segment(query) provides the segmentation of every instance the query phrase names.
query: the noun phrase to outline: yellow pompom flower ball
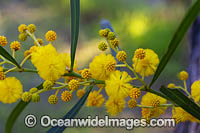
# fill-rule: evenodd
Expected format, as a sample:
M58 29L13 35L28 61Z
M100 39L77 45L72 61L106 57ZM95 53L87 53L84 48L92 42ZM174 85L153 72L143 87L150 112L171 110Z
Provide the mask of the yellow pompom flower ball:
M41 47L42 45L43 47L44 42L41 38L37 38L37 40ZM37 46L36 40L35 42L34 40L34 45Z
M29 24L31 25L28 25L27 29L30 33L34 33L36 30L36 26L33 24Z
M200 121L195 118L180 107L175 107L174 111L173 109L172 112L172 118L174 118L177 124L181 122L189 121L194 122L200 122Z
M33 94L32 95L32 102L37 103L40 101L40 97L39 94L35 93Z
M62 91L61 97L62 101L67 102L69 102L72 98L72 93L69 91L64 91L63 93Z
M49 104L56 104L58 101L58 97L56 95L53 95L49 96L48 100Z
M106 28L107 29L103 29L99 30L99 35L102 37L107 37L107 36L110 31L110 29Z
M119 45L119 40L116 38L112 39L114 40L110 40L111 45L115 48L116 47Z
M81 75L84 79L88 79L92 77L92 75L89 69L84 69L81 71Z
M140 49L136 49L134 54L135 58L140 59L144 59L145 57L145 50L142 48L138 48Z
M114 32L109 32L107 36L107 39L110 40L114 40L115 38L116 37Z
M21 82L17 79L14 77L9 77L3 80L0 80L0 101L4 103L13 103L17 101L17 100L21 98L23 92L23 88Z
M21 46L20 42L16 41L12 41L14 42L11 42L10 47L11 49L16 51L20 49L21 47Z
M111 95L107 101L106 101L105 105L107 109L107 111L111 116L115 116L119 113L122 112L122 111L125 107L125 102L124 98L112 96Z
M36 51L38 47L36 46L31 46L29 50L30 53L36 52Z
M138 99L140 97L141 93L140 89L136 88L132 88L129 93L130 98L134 99Z
M105 81L106 86L105 87L106 92L108 96L113 96L113 95L117 97L122 97L124 98L128 96L131 88L132 88L132 84L131 86L130 81L132 81L132 79L130 75L129 76L127 72L124 72L126 71L121 72L117 70L118 71L113 72L110 76L110 78Z
M74 79L70 80L70 81L68 85L70 90L77 90L79 87L79 81L78 81Z
M105 100L102 94L100 94L96 91L93 91L92 93L91 91L88 97L87 105L88 107L92 106L101 107L101 106L104 102Z
M108 48L108 45L104 42L100 42L98 46L99 50L104 51Z
M108 79L110 74L113 72L110 70L113 70L113 64L116 64L116 60L114 58L111 54L106 55L105 53L101 53L100 55L96 56L90 64L89 67L91 74L92 72L92 77L96 79L103 80ZM115 69L115 66L114 67Z
M4 36L0 36L0 45L3 47L7 45L7 38Z
M24 50L24 58L25 58L31 54L30 50L26 50L25 52ZM31 58L30 56L29 59Z
M4 80L5 78L5 76L4 71L2 66L0 66L0 80Z
M31 100L32 96L30 92L24 92L22 95L22 101L27 102L29 102Z
M111 72L115 71L116 66L116 62L112 61L111 62L107 62L107 64L105 64L105 67L106 71Z
M126 60L127 56L126 52L124 51L119 51L116 56L116 59L117 57L118 61L123 62Z
M181 71L179 74L179 75L180 80L187 80L189 76L189 74L185 71Z
M43 84L43 88L46 90L51 90L54 85L54 82L53 82L49 80L45 80Z
M37 69L40 76L42 78L45 80L55 81L59 79L65 72L65 64L61 55L57 53L56 49L50 44L49 44L45 46L37 47L35 45L36 49L31 55L31 60L34 65Z
M0 71L0 80L4 80L6 77L3 71Z
M142 76L145 75L143 76L147 76L146 77L154 74L156 70L159 63L159 59L158 56L153 50L149 49L145 49L145 55L144 59L137 60L139 59L134 55L133 60L132 58L133 63L133 67L137 73L138 73Z
M38 89L36 88L32 88L28 91L33 94L34 93L38 91Z
M28 34L26 33L20 33L18 37L20 41L26 41Z
M49 31L45 34L45 36L47 41L52 42L56 40L57 36L56 32L51 30Z
M194 82L193 83L191 86L191 94L192 98L196 101L194 102L199 102L200 100L200 80L198 80Z
M131 109L135 108L137 105L137 103L135 99L130 99L128 102L128 107Z
M85 94L85 90L83 89L81 89L76 92L78 93L76 93L78 98L83 98L81 97Z
M142 108L142 117L148 119L155 117L159 117L160 115L165 113L165 111L167 108L168 107L158 107L159 105L162 104L166 104L167 102L167 100L161 97L151 93L147 93L142 97L141 104L141 105L148 106L152 106L156 108L146 108ZM158 108L157 107L156 109L157 106Z
M169 83L167 87L170 88L176 88L176 85L173 83Z
M27 29L27 25L23 24L22 24L18 26L18 30L20 33L24 33Z

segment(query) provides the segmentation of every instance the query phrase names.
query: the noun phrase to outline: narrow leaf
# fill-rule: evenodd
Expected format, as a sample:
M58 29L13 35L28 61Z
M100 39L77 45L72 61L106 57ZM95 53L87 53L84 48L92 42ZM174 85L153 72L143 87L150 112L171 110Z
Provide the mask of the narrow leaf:
M180 43L181 41L184 37L186 33L194 21L197 17L200 11L200 0L196 0L196 1L189 9L175 33L168 47L168 49L164 56L162 58L159 65L151 82L149 86L151 87L152 85L157 79L167 64L169 60Z
M0 55L2 56L6 59L14 64L19 68L20 68L20 66L14 58L2 47L0 45Z
M200 120L200 107L192 100L186 96L185 95L184 93L177 89L171 89L163 87L162 88L161 86L160 91L163 93L167 96L169 100L182 108L187 112L189 113L196 118Z
M70 0L71 12L71 70L73 70L74 63L76 50L78 40L79 30L80 13L80 0Z
M64 119L71 119L75 117L78 113L81 108L84 104L90 92L93 87L94 86L91 86L81 99L75 104L72 108L63 118ZM48 133L62 133L65 129L66 127L64 126L62 127L53 127L46 132Z
M24 102L21 100L13 110L9 116L6 123L5 132L7 133L11 133L12 131L12 129L17 119L21 113L30 102ZM39 90L43 88L42 84L41 84L38 86L37 87Z

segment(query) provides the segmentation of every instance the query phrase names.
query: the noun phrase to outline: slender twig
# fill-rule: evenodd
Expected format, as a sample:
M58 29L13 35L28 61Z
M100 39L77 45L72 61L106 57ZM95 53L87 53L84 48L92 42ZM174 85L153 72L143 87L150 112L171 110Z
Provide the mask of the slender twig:
M27 29L26 32L34 41L35 41L38 46L40 46L40 45L34 34L30 33Z
M175 105L171 104L161 104L157 107L173 107ZM137 105L137 107L144 108L156 108L152 106L141 105Z

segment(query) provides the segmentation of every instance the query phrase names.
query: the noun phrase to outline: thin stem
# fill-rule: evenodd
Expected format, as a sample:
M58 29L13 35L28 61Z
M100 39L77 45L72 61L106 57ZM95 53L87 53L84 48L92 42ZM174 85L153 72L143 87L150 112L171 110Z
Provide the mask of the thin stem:
M177 89L181 89L182 90L187 94L189 98L192 98L191 94L187 91L187 85L185 80L184 82L184 88L181 86L176 86Z
M0 63L0 65L2 65L6 63L6 61L4 61Z
M57 97L58 94L61 89L57 89L55 94Z
M117 64L116 67L126 67L126 64Z
M15 50L13 48L12 53L13 58L15 58Z
M157 107L173 107L175 105L171 104L161 104ZM141 105L137 105L137 107L144 108L156 108L152 106Z
M9 72L28 72L37 73L37 70L26 68L21 69L17 68ZM5 71L9 70L9 68L4 68L4 72Z
M146 83L140 78L132 67L128 65L129 64L125 61L124 60L124 64L126 64L127 68L129 68L134 74L139 81L145 86L146 86Z
M67 87L68 84L65 84L65 85L57 87L53 87L52 89L61 89Z
M59 82L55 82L55 84L62 85L67 85L65 83Z
M17 69L17 67L14 67L10 69L5 72L4 74L6 74L11 71Z
M29 54L29 55L25 57L23 61L21 62L20 67L22 67L25 62L30 58L31 54Z
M103 90L104 86L100 88L99 89L97 93L99 94L102 90Z
M43 92L46 92L48 90L42 89L38 91L37 90L36 94L39 94Z
M189 98L193 98L192 97L188 91L186 81L184 79L184 85L185 91L189 97Z
M26 29L26 33L35 41L38 46L40 46L40 45L34 34L32 34L27 30Z

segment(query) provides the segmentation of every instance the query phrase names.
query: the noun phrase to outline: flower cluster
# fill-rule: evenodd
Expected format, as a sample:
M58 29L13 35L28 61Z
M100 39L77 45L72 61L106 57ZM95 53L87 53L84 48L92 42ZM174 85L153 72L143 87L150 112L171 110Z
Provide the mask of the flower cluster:
M200 80L197 80L193 82L190 88L191 88L191 93L189 93L187 84L186 80L189 78L189 74L186 71L182 71L178 74L178 78L183 82L183 86L179 86L174 84L175 83L170 83L168 84L168 88L177 89L179 89L187 94L187 96L195 101L195 102L199 104L200 100ZM176 121L176 123L185 122L185 121L200 122L200 121L195 118L191 115L185 111L180 107L176 107L172 109L172 113L173 117Z
M33 38L33 45L28 49L24 51L24 58L20 65L20 67L5 58L1 55L0 70L0 101L4 103L13 103L20 99L25 102L32 102L36 103L40 101L40 94L48 91L52 91L52 94L48 98L49 104L57 104L60 98L64 102L71 102L73 94L75 92L78 99L88 96L86 107L100 107L104 106L109 114L113 116L117 115L127 107L133 109L137 107L141 108L142 117L148 121L152 118L158 117L164 113L168 107L172 107L172 117L175 118L177 123L189 120L191 121L200 122L195 118L180 107L171 104L167 104L167 99L160 93L155 91L146 84L145 78L154 75L160 61L158 55L151 49L147 49L139 48L132 52L133 52L131 65L130 66L126 60L128 56L124 50L119 50L120 42L115 33L106 28L99 31L99 36L106 40L99 43L98 47L102 52L93 58L88 67L78 70L76 60L74 63L74 68L71 68L71 57L69 53L60 53L54 46L57 36L56 32L52 30L48 31L44 36L46 38L47 44L46 45L42 39L35 36L36 26L33 24L28 25L22 24L18 26L19 36L19 41L12 41L10 44L13 59L15 59L15 52L20 50L22 43L29 38ZM7 77L8 73L13 71L24 72L33 72L38 74L44 81L38 88L32 88L26 91L23 91L23 87L20 81L14 77ZM194 82L191 87L191 95L188 91L186 81L190 75L185 71L181 71L179 74L179 79L183 81L184 87L178 86L173 83L168 84L168 88L175 88L180 89L186 93L189 98L193 99L196 103L200 103L200 79ZM6 46L8 42L6 36L0 36L0 44L2 47ZM36 69L24 68L25 61L30 61ZM108 46L116 53L116 57L107 53ZM10 68L5 67L5 64L15 65ZM129 70L130 71L120 70L121 66ZM142 96L142 91L147 92ZM61 95L59 97L59 91L62 91ZM86 91L90 92L87 96ZM91 92L88 88L93 89ZM102 95L104 91L106 95Z

